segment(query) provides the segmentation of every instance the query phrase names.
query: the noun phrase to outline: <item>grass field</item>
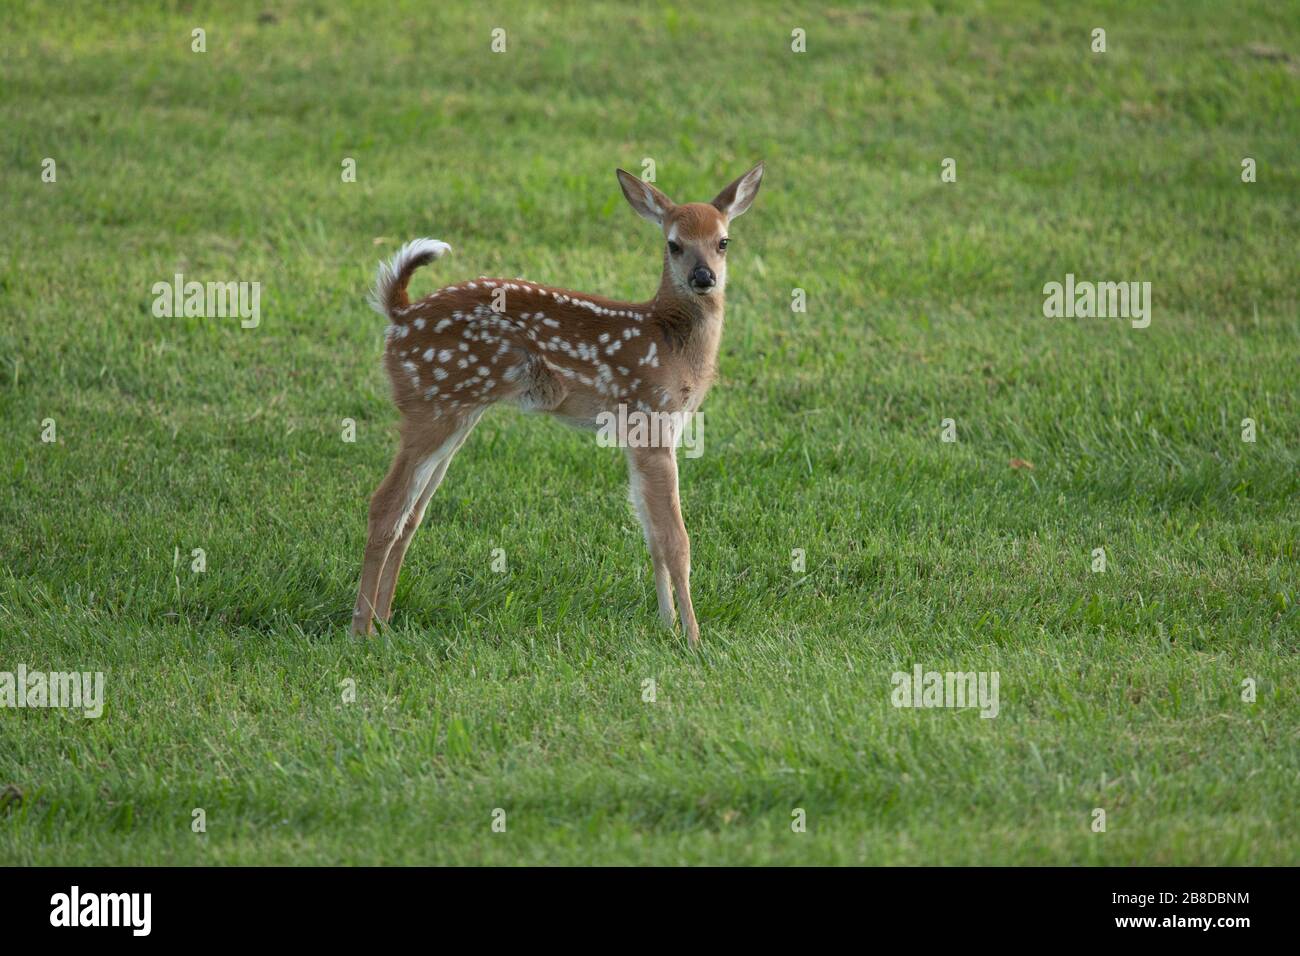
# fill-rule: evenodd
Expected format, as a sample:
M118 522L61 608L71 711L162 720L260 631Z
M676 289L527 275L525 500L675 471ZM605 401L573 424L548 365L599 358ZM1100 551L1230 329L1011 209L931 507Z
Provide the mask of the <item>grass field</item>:
M0 709L0 863L537 863L1199 864L1296 863L1300 850L1298 302L1300 23L1296 4L890 4L879 8L770 6L356 4L302 2L143 13L126 4L6 4L0 82L0 669L104 671L105 710ZM681 465L703 650L657 623L650 562L626 496L623 457L585 434L502 408L489 413L453 465L409 554L388 633L367 643L346 634L364 540L366 501L393 454L396 419L381 368L384 323L363 302L377 259L415 235L446 239L455 252L415 278L413 292L480 274L512 275L625 298L646 299L657 285L661 238L625 206L612 171L649 159L676 200L705 200L760 158L769 164L761 196L735 228L720 379L705 408L704 455ZM1000 714L891 706L891 674L917 666L1000 674ZM1152 322L1043 317L1043 286L1066 277L1152 283ZM152 285L186 279L261 282L261 320L154 317Z

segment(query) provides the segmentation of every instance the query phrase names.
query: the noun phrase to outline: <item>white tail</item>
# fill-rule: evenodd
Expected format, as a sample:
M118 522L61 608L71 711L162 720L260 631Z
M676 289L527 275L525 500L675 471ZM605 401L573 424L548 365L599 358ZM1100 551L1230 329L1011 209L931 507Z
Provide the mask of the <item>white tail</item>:
M379 272L371 304L390 319L385 359L401 421L399 450L387 475L372 497L361 581L353 619L354 632L369 634L374 620L387 621L400 568L409 543L453 457L488 405L504 401L590 428L604 415L636 411L675 423L698 409L713 380L723 321L729 224L752 204L764 171L761 163L727 187L712 202L677 205L650 184L618 169L622 191L637 213L661 226L666 241L658 293L646 303L627 303L518 280L482 278L443 288L412 304L405 291L414 270L448 252L447 244L424 238L406 244ZM660 615L670 627L675 623L674 594L690 644L698 643L698 627L689 592L690 547L680 510L674 426L652 447L627 447L632 495L653 561Z
M396 310L407 306L406 287L413 272L421 266L429 263L450 251L448 243L426 238L420 238L409 242L402 246L389 262L380 262L378 269L376 283L369 300L372 307L381 314L391 318Z

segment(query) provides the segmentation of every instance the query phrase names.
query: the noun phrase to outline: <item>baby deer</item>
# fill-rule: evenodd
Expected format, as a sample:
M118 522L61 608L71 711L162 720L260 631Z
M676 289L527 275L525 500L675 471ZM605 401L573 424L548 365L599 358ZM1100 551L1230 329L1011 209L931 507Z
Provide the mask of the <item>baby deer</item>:
M374 619L387 622L403 557L452 458L487 407L502 400L582 426L595 427L599 415L632 409L678 422L698 409L714 378L723 320L729 223L750 208L764 174L761 163L723 189L711 203L675 204L655 187L622 170L616 170L625 197L637 213L662 228L665 239L662 276L656 296L644 303L627 303L513 279L480 279L445 287L412 304L405 290L414 271L450 250L446 243L423 238L408 243L379 271L372 304L389 319L385 363L401 417L399 449L389 471L370 501L367 541L353 623L354 634L370 634ZM671 426L655 447L627 447L631 492L653 562L660 617L671 628L674 624L673 589L689 643L698 644L698 627L689 592L690 548L680 509L676 448L681 432Z

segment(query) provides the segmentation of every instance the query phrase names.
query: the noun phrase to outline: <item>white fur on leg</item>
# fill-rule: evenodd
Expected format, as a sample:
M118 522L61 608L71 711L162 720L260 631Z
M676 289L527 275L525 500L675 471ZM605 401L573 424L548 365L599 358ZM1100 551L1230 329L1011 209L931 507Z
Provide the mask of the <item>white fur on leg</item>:
M645 502L643 480L633 465L629 470L629 496L636 512L642 528L647 547L650 552L654 570L659 614L661 621L670 629L676 625L676 611L673 601L671 579L666 565L654 559L654 550L651 539L653 532L650 521L648 508Z
M450 436L433 452L417 464L413 477L406 489L406 498L400 517L394 526L394 535L400 535L405 525L410 519L423 492L428 485L439 465L455 451L476 423L481 412L466 422Z

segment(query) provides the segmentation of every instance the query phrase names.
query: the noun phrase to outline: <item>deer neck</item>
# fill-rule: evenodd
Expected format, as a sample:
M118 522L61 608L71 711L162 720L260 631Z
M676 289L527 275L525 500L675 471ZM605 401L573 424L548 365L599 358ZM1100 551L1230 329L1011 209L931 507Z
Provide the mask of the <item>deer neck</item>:
M650 310L663 330L668 346L683 359L692 378L707 386L714 374L724 321L725 302L724 291L720 289L703 296L677 289L666 262L659 289L650 304Z

